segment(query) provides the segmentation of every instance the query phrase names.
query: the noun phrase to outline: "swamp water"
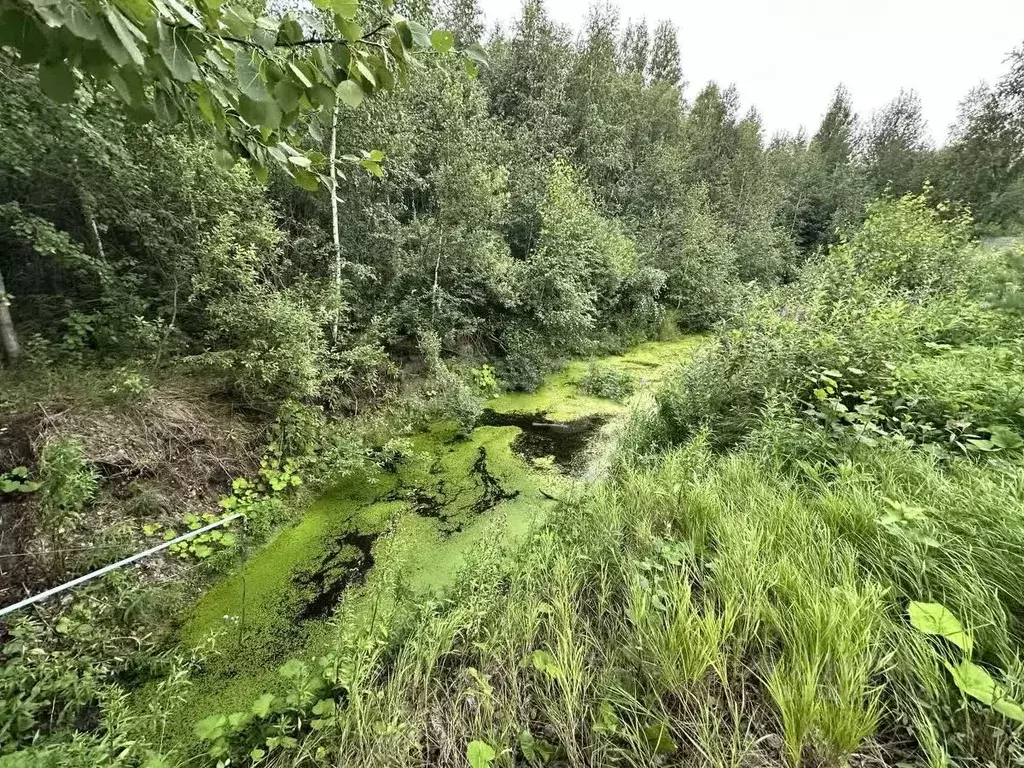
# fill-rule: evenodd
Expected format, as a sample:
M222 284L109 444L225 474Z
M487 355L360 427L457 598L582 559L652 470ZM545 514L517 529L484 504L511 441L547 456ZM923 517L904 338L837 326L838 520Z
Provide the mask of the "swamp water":
M583 394L577 386L589 363L577 360L549 377L535 393L512 393L490 401L470 435L460 436L453 424L439 423L412 438L414 454L391 471L377 470L361 480L343 483L316 500L296 523L281 531L268 545L249 555L243 566L210 589L195 605L181 634L186 645L197 645L212 632L221 631L215 654L192 692L181 721L190 723L205 714L247 708L253 699L278 685L277 668L290 657L308 658L329 650L333 637L331 620L342 601L356 610L365 585L375 579L401 577L413 594L425 597L450 583L473 550L519 541L542 522L569 485L579 481L602 427L624 410L623 404ZM631 373L643 393L675 364L688 358L701 338L688 337L675 341L646 343L621 356L604 358L599 362Z

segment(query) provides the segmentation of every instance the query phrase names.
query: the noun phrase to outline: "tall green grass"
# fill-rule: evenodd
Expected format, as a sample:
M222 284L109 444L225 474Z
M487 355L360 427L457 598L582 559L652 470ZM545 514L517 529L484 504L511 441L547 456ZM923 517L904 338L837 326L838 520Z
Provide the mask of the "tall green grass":
M567 502L547 527L511 556L497 547L480 553L452 593L409 614L381 612L372 623L341 624L338 645L345 705L293 752L279 752L277 764L299 764L305 759L337 765L465 765L467 745L480 740L495 749L495 765L520 765L541 754L570 765L747 764L844 765L855 759L945 763L947 751L970 764L1008 765L1022 757L1011 721L977 703L965 703L940 662L941 646L910 629L905 613L909 600L931 600L946 603L974 633L980 657L1000 674L1018 668L1019 630L1016 614L1024 592L1024 492L1024 470L1008 468L994 474L965 462L950 472L925 455L905 449L878 452L826 478L797 476L753 451L718 458L700 438L666 455L656 469L631 472ZM895 504L924 509L929 542L889 521ZM1013 696L1021 686L1008 678Z

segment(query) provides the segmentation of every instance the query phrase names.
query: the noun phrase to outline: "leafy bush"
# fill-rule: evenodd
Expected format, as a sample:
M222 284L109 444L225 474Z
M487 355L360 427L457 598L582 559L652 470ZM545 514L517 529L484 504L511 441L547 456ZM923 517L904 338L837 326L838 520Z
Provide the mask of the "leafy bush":
M618 370L610 366L595 364L591 363L578 385L581 391L596 396L618 401L623 401L631 395L635 388L635 382L632 376L626 372Z
M949 345L994 345L1007 335L1007 325L999 314L983 310L964 291L970 265L976 264L963 219L944 220L942 211L927 207L921 196L873 204L863 228L831 251L823 265L811 265L800 281L757 300L687 368L656 393L657 417L639 420L627 433L637 446L677 444L708 428L712 445L720 449L736 446L759 426L765 408L781 404L834 428L840 425L860 430L860 440L897 433L916 442L971 445L970 440L989 440L993 423L1013 427L1011 400L998 401L992 393L1016 380L1018 374L1006 369L1006 352L981 352L985 369L958 393L941 393L915 383L913 374ZM958 368L961 380L972 366L951 357L943 365ZM918 259L931 259L931 273L917 272ZM941 373L935 386L945 386L956 379ZM988 395L981 395L987 377L993 384Z
M897 200L879 199L869 205L865 222L853 235L831 248L824 275L826 280L838 282L857 279L888 289L932 293L954 292L971 285L974 256L970 244L973 224L968 213L954 214L946 204L931 205L925 195L904 195Z
M197 362L224 372L231 390L253 403L279 402L291 398L311 398L318 394L323 383L332 377L332 359L324 332L329 313L322 304L295 292L262 287L254 287L237 294L231 293L216 297L209 302L208 313L211 329L208 336L213 349L193 359Z
M427 379L422 386L427 398L427 407L424 414L425 420L450 419L457 421L462 429L467 432L472 429L482 410L481 399L474 391L473 387L447 365L441 356L441 343L439 338L434 332L427 332L421 335L421 350L423 354L427 373Z
M86 456L82 444L72 439L63 438L47 442L40 451L39 470L40 495L39 502L39 525L47 541L51 564L55 571L62 573L66 570L67 558L65 553L68 541L82 522L83 512L94 497L98 487L99 477Z

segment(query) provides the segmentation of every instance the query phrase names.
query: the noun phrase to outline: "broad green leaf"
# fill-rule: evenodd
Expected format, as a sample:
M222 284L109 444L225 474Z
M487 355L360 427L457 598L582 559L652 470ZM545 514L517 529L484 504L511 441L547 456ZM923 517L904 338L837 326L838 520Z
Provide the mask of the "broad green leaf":
M326 85L319 84L310 89L309 95L310 99L314 105L322 106L328 111L333 110L336 97L335 90Z
M131 60L137 67L144 67L144 58L138 46L136 37L143 37L136 27L115 8L107 6L104 10L105 15L120 47L122 55L127 55L126 59L122 60L110 50L104 40L104 36L101 29L100 36L101 43L111 56L122 65Z
M395 83L393 74L386 67L382 65L377 68L375 73L378 86L381 90L389 91L394 88Z
M282 19L279 30L278 36L279 40L285 43L295 43L303 39L304 33L301 25L291 12Z
M255 101L266 102L272 100L260 73L261 56L257 51L239 47L235 55L235 65L239 87L242 94Z
M242 94L239 99L238 108L243 118L252 125L276 128L280 122L280 111L275 102L256 101Z
M351 43L360 40L363 36L363 31L360 25L354 21L339 17L336 22L340 32L347 41Z
M965 694L995 709L1005 716L1024 723L1024 711L1017 702L1010 698L1003 687L993 679L985 669L970 661L965 660L957 665L946 663L947 668L950 672L957 687Z
M201 90L197 98L197 103L201 115L206 122L211 125L215 125L216 121L215 108L208 90Z
M181 19L191 26L198 28L204 27L197 17L183 4L177 0L163 0Z
M563 672L552 654L545 650L539 649L530 654L530 660L533 667L539 671L543 672L553 679L562 678Z
M290 79L283 79L274 86L273 93L275 99L282 110L286 112L291 112L297 108L302 92Z
M238 5L231 5L223 16L222 20L232 35L241 38L248 38L252 32L256 24L256 20L252 13L248 11L245 7Z
M289 679L296 679L305 675L308 671L306 664L297 659L291 659L278 669L280 676Z
M155 9L149 0L115 0L114 4L123 10L126 14L143 23L151 19L155 14Z
M331 7L336 14L345 20L352 20L357 16L359 8L359 4L358 0L332 0Z
M375 76L371 69L360 59L356 59L355 64L356 68L360 74L374 89L377 85Z
M289 62L289 69L296 78L305 88L309 88L313 87L313 82L301 68L293 62Z
M76 82L73 74L67 65L62 61L53 61L41 64L38 71L40 86L46 95L58 103L67 103L73 98L76 86Z
M383 178L384 173L379 163L366 159L360 160L360 165L372 175L378 178Z
M198 77L198 68L187 49L179 38L176 31L164 24L158 24L159 48L160 55L173 77L182 82L190 82Z
M272 51L276 45L279 29L278 21L268 16L262 16L257 21L251 33L251 38L253 42L268 52Z
M407 24L412 37L413 46L423 48L431 47L431 39L425 27L417 22L410 20Z
M314 174L304 170L297 170L294 174L294 180L297 186L307 191L315 191L319 185L319 178Z
M519 735L519 746L529 765L537 767L546 765L552 761L558 753L558 747L543 739L535 738L529 730L523 729Z
M1024 439L1014 431L1008 428L996 425L988 428L988 430L991 434L991 441L996 447L1006 450L1012 450L1021 447L1024 443Z
M645 726L642 731L645 739L657 755L665 755L674 753L677 749L677 745L671 737L667 727L664 723L659 722Z
M226 716L221 715L211 715L198 722L195 726L194 731L196 735L200 740L211 741L216 739L223 735L225 726L227 722Z
M434 49L440 53L446 53L452 50L456 41L453 34L446 30L435 30L430 33L430 42Z
M354 80L344 80L336 89L337 95L343 104L353 109L357 108L361 105L365 95L361 87Z
M964 630L957 618L947 609L943 605L936 603L911 602L908 607L908 613L912 627L923 633L941 636L960 648L969 655L972 649L972 639Z
M496 758L495 750L487 743L479 740L473 740L467 747L467 758L471 768L489 768Z
M478 64L487 64L487 56L483 47L478 43L474 43L466 48L466 55Z
M253 704L251 710L254 715L260 718L266 718L271 710L274 698L273 694L265 693L258 698Z
M97 21L86 9L76 4L69 4L66 10L64 18L64 26L77 37L87 40L98 40L99 33Z

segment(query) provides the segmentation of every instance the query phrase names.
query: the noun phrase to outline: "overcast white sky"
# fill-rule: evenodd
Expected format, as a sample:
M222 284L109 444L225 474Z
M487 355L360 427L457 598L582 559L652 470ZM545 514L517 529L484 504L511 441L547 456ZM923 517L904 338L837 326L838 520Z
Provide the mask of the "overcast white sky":
M620 8L621 20L645 18L652 24L667 17L679 28L683 69L690 99L709 80L737 84L745 108L754 104L762 114L767 137L777 130L795 130L802 124L813 133L837 83L844 82L850 90L858 113L864 117L896 96L902 86L918 90L933 138L942 143L962 97L981 80L995 81L1004 70L1003 60L1009 51L1024 41L1024 0L749 0L610 0ZM592 0L545 0L552 17L579 31ZM480 0L489 22L507 22L518 16L520 0Z

